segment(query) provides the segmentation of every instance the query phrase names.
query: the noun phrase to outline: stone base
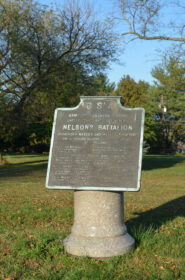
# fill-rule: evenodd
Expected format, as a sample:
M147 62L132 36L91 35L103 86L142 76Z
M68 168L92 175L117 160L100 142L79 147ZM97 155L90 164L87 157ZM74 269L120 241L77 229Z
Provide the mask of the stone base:
M105 238L90 238L78 236L73 236L75 235L71 234L64 240L64 244L66 251L70 254L78 256L83 256L96 257L103 258L122 255L134 249L135 245L135 242L133 238L127 233L121 236Z
M74 191L74 223L72 227L71 233L64 241L64 245L67 252L72 255L81 256L86 256L99 258L103 258L122 255L134 249L135 242L133 238L127 233L127 229L123 219L123 192L92 191Z

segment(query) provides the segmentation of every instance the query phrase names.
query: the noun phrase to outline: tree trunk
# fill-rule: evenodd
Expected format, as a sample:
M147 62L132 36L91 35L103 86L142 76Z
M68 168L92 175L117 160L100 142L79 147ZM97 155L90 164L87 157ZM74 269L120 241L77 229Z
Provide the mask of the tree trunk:
M0 152L0 165L4 165L5 164L5 160L3 158L2 152Z

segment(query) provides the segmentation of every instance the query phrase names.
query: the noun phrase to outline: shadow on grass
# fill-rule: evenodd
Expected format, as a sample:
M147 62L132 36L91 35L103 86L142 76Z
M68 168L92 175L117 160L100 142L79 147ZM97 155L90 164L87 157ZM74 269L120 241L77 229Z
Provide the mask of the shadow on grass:
M165 224L166 222L171 221L177 217L185 217L185 196L183 196L168 202L154 209L144 212L140 212L142 213L135 212L134 214L138 215L138 217L128 220L126 223L128 230L131 234L133 234L136 239L136 244L139 244L141 240L137 236L137 231L141 229L142 227L142 231L145 232L152 228L154 230L155 230L161 227L161 225Z
M38 160L32 161L31 160L23 162L9 164L1 166L0 167L0 177L16 177L28 175L32 172L36 171L45 170L46 170L48 160L46 159L42 160ZM142 169L145 170L149 170L163 168L168 168L173 166L178 163L183 163L181 162L185 161L185 156L176 156L152 155L148 155L144 157ZM32 157L36 157L39 155L25 155L26 158ZM13 157L19 158L19 156L15 156ZM21 155L20 158L21 158L25 157Z
M42 171L40 170L46 171L48 160L39 160L37 161L28 161L19 163L9 164L2 166L0 166L0 176L1 178L10 177L18 177L28 175L33 172L36 171Z
M168 168L173 166L179 163L185 162L185 156L165 155L147 155L143 157L142 168L144 170L149 170L163 168Z

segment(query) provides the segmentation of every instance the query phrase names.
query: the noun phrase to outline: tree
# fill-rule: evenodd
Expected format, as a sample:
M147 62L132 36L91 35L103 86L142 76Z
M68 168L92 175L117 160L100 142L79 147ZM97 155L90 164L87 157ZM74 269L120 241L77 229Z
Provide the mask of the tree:
M116 90L113 95L117 95L121 96L125 107L146 107L147 97L147 90L149 86L148 84L143 81L139 81L137 84L128 74L127 76L123 76L123 77L120 81Z
M96 20L89 7L83 8L73 1L61 10L57 10L51 9L29 0L0 0L0 43L1 47L0 54L0 95L4 97L8 102L10 106L14 123L17 127L17 134L21 133L30 122L44 123L48 122L48 117L51 121L51 112L56 106L56 102L67 104L67 103L74 104L82 91L83 86L75 83L78 80L82 81L83 77L93 74L105 69L107 63L115 58L116 48L116 35L112 32L111 27L108 23ZM67 84L71 86L71 92L68 86L68 97L66 92ZM47 108L43 107L47 104Z
M13 105L9 104L9 100L4 96L0 95L0 165L4 164L5 162L5 161L2 156L3 151L8 149L14 137L14 131L15 127L13 123L13 119L11 117L12 106Z
M11 41L11 47L9 51L11 60L4 68L1 74L2 85L1 92L11 93L18 103L22 105L29 99L34 89L39 87L43 82L51 73L55 73L60 62L64 61L69 64L76 65L81 65L88 71L96 71L105 68L107 62L111 60L115 53L115 37L111 31L107 24L103 24L93 19L89 8L84 14L78 5L70 5L61 11L45 10L42 6L35 4L28 0L21 1L6 1L6 5L4 8L4 2L0 2L3 13L7 16L9 25L8 29L3 32L2 36L2 40L6 40L6 49Z
M156 85L150 89L150 97L151 113L156 122L158 126L158 144L161 145L163 154L177 149L177 146L181 143L185 143L185 64L181 62L175 57L165 57L163 63L155 67L152 72L153 77L156 79Z
M129 107L134 108L141 107L145 108L145 127L144 132L145 142L149 144L153 142L155 143L157 141L156 130L156 124L154 120L151 115L149 103L149 98L148 94L149 90L149 84L143 81L139 81L138 83L128 75L123 77L120 81L118 85L118 87L114 93L114 95L117 95L122 97L123 104L125 107Z
M87 77L86 80L87 82L85 86L85 95L96 96L96 95L101 96L109 96L113 93L115 88L115 84L114 82L110 82L106 75L102 73L98 73L97 75L92 75L91 77Z
M128 29L121 35L129 37L132 40L139 38L145 40L163 40L177 42L184 44L185 42L185 28L183 19L185 8L178 0L172 2L157 0L118 0L118 1L122 16L122 20L125 22ZM171 7L173 10L173 17L169 18L168 10L167 7ZM178 11L178 18L174 19L174 10ZM181 18L181 22L179 19L181 13ZM164 18L167 22L162 21ZM168 26L168 28L164 27Z

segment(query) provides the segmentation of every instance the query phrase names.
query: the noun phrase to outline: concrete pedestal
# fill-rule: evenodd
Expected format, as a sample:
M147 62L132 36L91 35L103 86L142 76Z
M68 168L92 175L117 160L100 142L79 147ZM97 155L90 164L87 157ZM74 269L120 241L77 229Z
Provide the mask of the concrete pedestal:
M70 254L78 256L101 257L110 257L124 254L134 249L135 241L127 232L126 226L123 221L123 192L94 191L74 191L74 224L70 235L64 240L64 244L66 251Z

